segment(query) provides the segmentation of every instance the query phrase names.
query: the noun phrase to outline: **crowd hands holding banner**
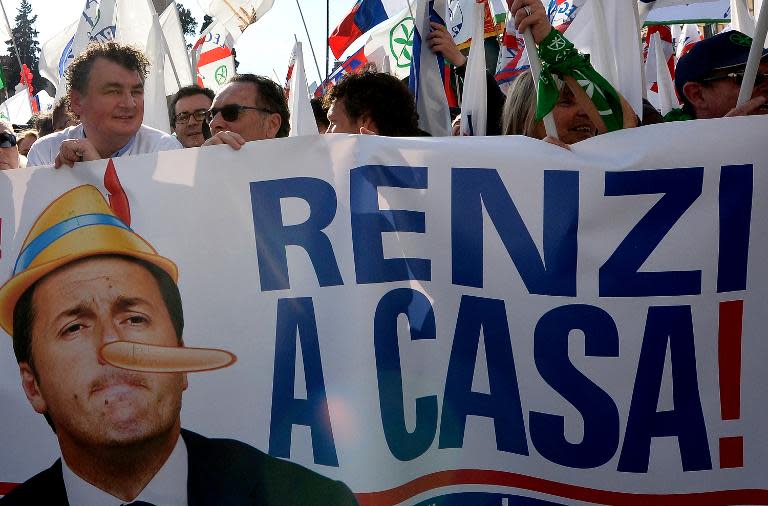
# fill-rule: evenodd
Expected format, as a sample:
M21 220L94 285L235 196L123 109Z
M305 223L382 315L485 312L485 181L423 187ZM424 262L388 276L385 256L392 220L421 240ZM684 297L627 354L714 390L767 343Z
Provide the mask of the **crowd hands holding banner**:
M2 125L0 136L0 169L53 164L57 167L83 161L173 149L225 144L236 150L249 141L286 137L289 133L289 109L283 88L269 78L252 74L237 74L217 92L194 85L182 87L170 100L171 136L142 124L144 113L143 89L150 61L139 51L116 42L91 44L66 70L69 95L57 103L53 113L39 117L34 128L15 135L10 125ZM642 123L623 98L551 24L542 2L535 0L508 0L509 11L520 34L529 30L543 64L543 74L538 81L529 71L517 76L504 94L491 72L486 72L487 100L486 135L525 135L565 147L607 131L665 121L659 112L645 99ZM729 30L699 42L678 61L674 85L683 108L667 115L666 120L685 120L768 113L768 50L763 51L750 100L736 106L749 51L748 36ZM349 133L404 137L432 135L419 127L419 117L413 95L401 80L368 64L360 71L347 74L321 97L311 101L319 133ZM431 23L426 45L453 66L456 75L463 79L467 61L444 25ZM599 111L573 77L585 75L605 99L612 112ZM546 132L543 120L550 113L557 132ZM453 134L458 136L460 115L454 113Z

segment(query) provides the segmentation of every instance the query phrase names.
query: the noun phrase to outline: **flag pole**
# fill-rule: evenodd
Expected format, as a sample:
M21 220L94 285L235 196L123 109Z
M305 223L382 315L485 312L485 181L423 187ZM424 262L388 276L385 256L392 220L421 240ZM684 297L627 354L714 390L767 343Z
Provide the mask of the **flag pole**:
M329 76L329 70L328 72L329 64L329 46L328 41L330 37L330 29L329 20L330 12L329 1L331 0L326 0L326 18L325 53L325 79L323 83L327 81Z
M528 54L529 62L535 89L538 94L538 83L540 79L542 66L535 42L529 27L522 33L525 45L525 49ZM559 139L556 126L551 111L543 119L546 135L555 139ZM507 9L507 16L512 20L514 17L509 9Z
M762 4L756 26L755 33L755 37L753 38L737 102L737 107L743 104L751 97L754 87L756 76L768 31L768 0Z
M315 53L310 35L308 31L304 16L300 5L299 0L295 0L300 13L301 18L309 43L318 75L318 79L322 79L322 75L320 71L318 61Z
M29 91L30 82L29 84L25 74L23 71L23 65L21 61L18 49L13 32L10 26L4 5L1 0L0 1L0 7L2 10L7 29L11 39L14 50L16 54L16 58L18 63L21 74L22 79L27 88L28 92L27 94L30 105L31 112L34 112L33 98Z

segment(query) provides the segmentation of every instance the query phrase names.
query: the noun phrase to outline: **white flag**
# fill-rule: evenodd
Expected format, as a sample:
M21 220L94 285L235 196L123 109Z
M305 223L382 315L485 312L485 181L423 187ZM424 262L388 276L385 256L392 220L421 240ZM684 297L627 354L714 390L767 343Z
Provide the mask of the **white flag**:
M368 32L369 36L364 47L364 53L367 60L376 64L377 69L384 69L386 60L389 67L389 73L401 79L409 77L413 52L414 20L410 13L408 7L396 15L381 23Z
M415 97L417 111L419 118L419 128L428 132L433 136L437 137L450 135L450 114L443 79L443 70L444 60L442 55L433 53L426 42L426 37L431 30L429 23L431 19L439 18L444 21L447 15L447 7L444 0L419 0L415 3L416 17L413 50L413 55L409 80L409 88Z
M484 33L484 3L475 4L474 11L472 42L467 63L465 75L461 108L461 116L460 131L461 135L474 136L484 136L486 132L487 110L487 90Z
M234 58L232 54L232 47L234 43L234 38L221 23L215 22L210 25L196 43L194 48L196 75L197 84L211 89L215 92L224 85L235 72Z
M26 86L0 105L0 119L4 119L14 124L26 124L32 116L32 111L30 101L29 93Z
M637 114L642 118L642 104L644 83L642 77L642 58L640 44L639 26L634 5L635 0L590 0L583 5L564 35L582 52L590 54L590 60L595 70L608 80L624 97Z
M293 68L291 72L289 87L288 106L290 114L290 136L318 135L318 131L308 94L306 75L304 70L302 46L301 42L296 41L292 55L293 63Z
M465 44L471 39L474 26L476 0L451 0L449 4L449 15L450 21L448 24L448 29L457 45ZM483 12L483 20L484 18L484 10Z
M700 20L709 19L714 20L725 19L729 17L729 0L686 0L684 6L679 3L662 3L662 0L658 0L648 4L639 2L640 16L641 21L651 23L667 22L677 20Z
M694 44L703 39L703 38L698 29L698 26L694 24L686 24L682 26L679 34L676 39L676 48L675 53L678 60L692 48Z
M175 2L171 2L159 18L165 40L167 44L167 52L164 64L165 95L170 95L176 93L180 86L186 86L194 83L194 76L186 46L186 42Z
M730 0L731 23L730 24L731 29L739 31L751 37L754 37L755 29L755 19L750 13L745 0Z
M39 62L39 72L45 78L58 90L67 64L71 61L71 45L79 23L79 19L64 28L50 39L44 42L41 46L41 50Z
M55 104L55 99L48 94L46 90L40 90L35 96L37 99L39 105L39 109L41 113L46 113L52 111Z
M41 54L41 74L54 84L56 88L56 100L66 95L67 91L66 83L62 78L66 69L76 56L80 54L91 41L103 42L115 39L116 35L115 7L115 0L88 0L77 23L67 27L47 42L43 44Z
M150 0L135 0L131 2L119 3L116 14L117 34L116 39L123 43L132 45L143 51L150 62L149 73L144 84L144 118L143 123L149 126L170 133L170 129L165 91L165 80L164 67L165 53L162 40L162 30L156 13Z
M667 62L668 55L666 51L667 44L663 43L659 32L657 31L651 35L651 39L649 52L653 51L655 56L654 60L656 65L655 72L656 81L658 86L658 98L660 110L662 115L667 115L671 110L681 107L676 96L674 85Z
M254 23L273 7L274 0L198 0L199 5L205 13L214 18L220 23L224 25L229 32L237 39L247 27Z

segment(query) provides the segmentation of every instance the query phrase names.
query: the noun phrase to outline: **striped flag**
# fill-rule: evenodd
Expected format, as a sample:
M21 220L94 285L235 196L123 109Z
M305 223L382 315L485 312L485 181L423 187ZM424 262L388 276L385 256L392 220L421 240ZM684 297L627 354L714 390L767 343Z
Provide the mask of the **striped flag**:
M505 93L511 82L518 76L530 68L530 64L522 35L516 30L513 19L509 19L506 23L499 54L496 71L495 78L500 87Z
M328 40L328 44L336 59L340 58L347 48L362 35L408 7L408 0L357 0L351 10L333 31Z
M216 91L224 85L235 72L234 58L232 52L232 48L234 44L234 38L221 23L215 22L208 28L207 32L198 39L193 48L193 52L196 56L196 81L199 86L206 87Z
M549 0L547 6L547 14L553 27L562 33L566 30L574 19L579 10L586 0Z
M341 80L346 75L357 71L363 68L368 62L363 48L361 48L350 56L337 68L329 76L315 91L314 95L318 97L322 96L325 90L329 89Z

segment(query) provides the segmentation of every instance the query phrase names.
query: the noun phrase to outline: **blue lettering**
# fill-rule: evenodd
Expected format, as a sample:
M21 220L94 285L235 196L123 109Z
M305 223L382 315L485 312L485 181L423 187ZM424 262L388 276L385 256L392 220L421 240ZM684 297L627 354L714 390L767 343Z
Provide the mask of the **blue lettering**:
M463 295L461 300L446 381L440 428L439 448L462 448L467 417L471 415L493 418L498 450L524 455L528 455L525 427L512 350L504 301ZM481 332L484 340L490 389L490 394L471 391Z
M328 408L314 309L311 297L279 299L277 309L276 339L269 444L269 454L290 459L291 433L293 424L310 427L314 462L318 464L339 467ZM296 339L297 332L301 347L306 385L307 399L294 399L296 356L297 358Z
M611 256L599 270L599 291L601 297L663 296L692 295L701 293L701 271L637 272L643 264L684 213L702 193L703 167L614 172L607 172L605 176L605 196L664 194L659 200L627 235Z
M747 282L747 269L750 234L753 188L753 165L748 165L722 166L720 181L719 198L719 216L720 224L717 292L727 292L745 290Z
M654 437L678 437L683 469L687 472L712 469L707 436L698 387L691 306L649 307L646 325L623 445L617 470L624 472L647 473L649 463L651 442ZM672 386L674 409L667 411L657 411L668 342L671 360Z
M288 289L290 285L286 252L286 246L291 245L300 246L306 251L313 266L320 286L331 286L343 284L331 242L328 237L322 230L328 226L335 216L337 204L335 191L330 184L320 179L303 177L255 182L250 184L253 219L261 287L262 291ZM309 217L304 223L284 226L281 207L281 199L290 197L300 198L306 201L310 209Z
M427 167L387 166L370 165L356 168L350 172L350 201L353 249L357 282L362 284L412 280L422 280L427 281L431 279L431 269L430 260L417 258L397 258L385 259L383 255L382 232L425 232L425 216L423 212L400 210L381 211L378 207L378 187L385 187L427 189Z
M543 261L527 228L496 170L476 168L453 168L452 173L451 217L452 227L452 276L453 284L483 288L483 210L484 206L500 237L530 293L543 295L576 296L577 237L579 198L579 177L577 171L544 171L543 238Z
M377 307L374 322L374 342L380 406L383 426L387 443L393 456L402 461L412 460L421 455L430 447L436 434L437 424L438 403L435 395L415 399L415 413L416 423L413 431L409 432L405 423L403 387L397 331L397 319L400 314L407 315L412 340L435 339L436 333L434 312L429 300L420 292L406 288L398 288L387 293L380 301Z
M543 379L578 410L583 419L583 437L580 443L570 443L565 436L565 420L563 416L532 411L530 415L530 426L531 442L540 454L550 461L572 468L592 468L601 466L610 460L618 449L620 428L618 409L611 397L574 366L569 359L569 336L572 330L582 330L585 340L585 355L592 357L619 357L619 337L615 323L608 313L597 307L581 304L558 307L544 314L536 326L534 337L534 357L536 365Z

